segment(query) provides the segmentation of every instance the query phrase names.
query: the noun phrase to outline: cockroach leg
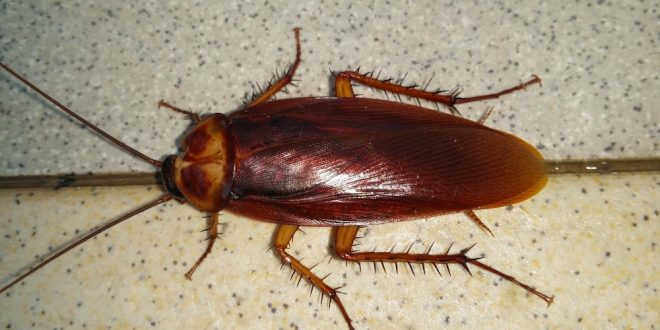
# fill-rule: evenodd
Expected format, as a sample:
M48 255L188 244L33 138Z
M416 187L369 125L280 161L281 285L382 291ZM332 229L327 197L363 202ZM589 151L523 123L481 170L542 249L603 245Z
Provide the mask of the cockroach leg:
M172 110L172 111L184 114L188 118L195 124L200 123L201 119L198 113L187 110L184 110L173 105L163 100L160 100L158 104L159 109L160 108L166 108Z
M314 274L311 270L286 251L294 235L300 226L290 225L280 225L277 232L274 243L274 246L282 261L287 263L291 266L293 270L297 272L307 279L312 285L320 290L322 294L327 295L337 306L341 312L349 328L353 330L352 321L338 295L338 291L336 289L329 286L320 278Z
M432 102L440 103L452 109L454 105L491 99L496 99L503 95L512 93L516 91L521 90L535 83L541 84L540 78L534 75L532 79L524 83L495 93L462 98L457 95L461 93L458 89L453 92L447 93L440 91L428 91L411 86L404 86L385 80L380 80L370 75L362 74L356 71L345 71L336 75L335 80L335 89L337 97L354 97L354 93L351 84L352 81L356 82L369 87L418 99L423 99Z
M474 210L468 210L463 212L463 213L467 216L479 226L482 230L486 231L491 234L494 238L494 234L492 232L485 224L473 211Z
M285 87L292 82L293 78L298 67L301 61L300 26L293 29L295 35L296 45L296 56L294 62L279 79L273 83L269 85L267 89L253 99L246 107L247 108L263 103L271 99L274 95Z
M211 216L211 221L210 225L208 229L208 244L206 249L203 253L198 259L188 272L185 273L185 277L190 280L192 280L192 276L194 272L197 268L204 260L210 253L215 242L218 237L218 230L219 214L214 212Z
M455 104L460 104L499 98L499 97L504 95L513 93L517 91L522 90L531 85L536 84L542 85L541 79L537 75L532 75L532 79L528 81L510 88L494 93L463 98L459 97L455 97Z
M335 253L342 259L359 263L364 261L369 262L412 263L429 263L434 265L439 264L457 264L463 267L467 272L471 274L467 264L472 265L497 275L521 287L530 293L535 295L543 300L549 305L553 302L553 296L549 296L524 283L520 282L512 276L504 273L477 260L481 258L471 258L466 255L472 247L466 248L455 254L449 254L449 250L443 254L430 254L430 250L424 253L419 254L409 253L408 251L399 253L389 252L353 252L352 247L359 227L353 226L347 227L338 227L336 232L335 243Z

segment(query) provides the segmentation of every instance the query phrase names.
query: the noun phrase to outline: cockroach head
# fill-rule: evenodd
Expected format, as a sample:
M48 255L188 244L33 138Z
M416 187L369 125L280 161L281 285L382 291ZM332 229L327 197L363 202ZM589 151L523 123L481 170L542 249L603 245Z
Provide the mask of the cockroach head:
M214 114L205 118L194 126L183 141L182 153L168 156L162 164L161 172L162 180L166 190L178 200L184 200L200 210L208 212L217 212L224 208L228 200L233 180L234 162L234 150L233 141L229 133L227 117L222 114Z

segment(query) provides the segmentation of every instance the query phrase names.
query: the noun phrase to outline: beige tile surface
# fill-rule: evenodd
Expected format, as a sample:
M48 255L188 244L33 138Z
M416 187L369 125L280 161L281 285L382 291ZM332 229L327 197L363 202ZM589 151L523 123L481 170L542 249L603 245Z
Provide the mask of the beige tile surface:
M414 249L421 251L434 240L438 253L453 241L459 249L477 242L473 255L486 254L485 261L557 297L551 307L494 276L478 271L471 277L455 266L451 275L423 274L417 267L415 277L403 266L397 275L392 267L374 273L371 267L358 268L330 258L329 228L308 228L294 239L293 249L309 266L319 262L318 274L332 273L328 280L333 285L346 285L343 299L358 329L419 329L443 327L486 328L650 328L658 324L658 207L658 175L614 175L606 176L552 176L547 188L533 199L509 210L501 209L477 212L495 232L495 239L478 230L474 224L459 215L368 228L360 245L366 249L402 246L415 242ZM182 276L204 247L202 214L189 207L169 203L122 224L52 264L0 298L0 325L13 328L148 328L342 328L344 324L337 308L320 305L316 291L310 298L307 284L298 288L268 248L275 226L222 213L224 237L191 282ZM93 226L160 194L155 187L128 187L22 191L0 191L0 204L3 210L0 274L6 278L45 251L57 247Z
M537 74L543 78L543 88L534 88L502 100L461 108L466 117L476 118L491 104L496 110L487 124L514 133L539 147L548 160L659 156L657 92L660 88L658 76L658 2L509 2L429 1L290 2L277 0L265 3L245 1L151 2L137 4L130 1L80 1L4 2L1 12L0 59L91 120L150 156L159 157L176 151L175 143L188 124L181 117L155 108L160 98L199 112L229 112L239 108L244 97L292 61L294 49L291 29L295 26L303 27L303 62L298 74L298 88L290 88L291 96L332 95L329 70L363 69L381 71L383 76L406 77L406 82L423 84L433 76L432 88L452 89L461 85L468 96L507 87ZM63 173L146 171L151 169L82 129L4 74L0 74L0 152L0 175Z
M173 152L188 123L175 114L155 109L162 97L180 106L206 113L238 110L243 97L289 63L293 55L292 27L303 26L303 59L297 88L290 88L290 96L333 95L329 72L361 67L422 84L433 75L431 86L449 89L461 85L466 96L507 87L539 73L544 85L497 101L460 108L467 117L476 119L487 106L496 107L487 124L515 134L537 146L548 160L660 157L658 135L658 3L650 2L448 2L426 1L391 2L274 2L224 1L174 2L84 1L0 2L0 58L67 105L143 152L156 158ZM477 242L474 255L485 254L489 263L557 297L551 307L488 274L475 272L473 279L456 267L449 276L412 274L403 267L397 276L390 267L387 274L330 261L329 228L308 229L294 240L294 249L309 265L319 262L318 274L333 273L329 280L334 285L346 284L344 301L359 329L464 327L497 328L649 328L658 325L658 175L652 174L614 176L552 177L547 188L532 200L514 208L478 212L496 233L492 239L460 215L369 228L361 245L366 248L414 245L420 252L433 240L440 252L453 241L458 249ZM0 297L0 326L14 328L333 328L345 326L337 309L319 305L316 293L310 298L306 287L297 288L272 252L267 251L275 226L223 214L224 238L190 283L182 275L204 248L202 214L189 207L171 203L141 215L82 246ZM72 173L120 173L153 170L77 125L7 75L0 72L0 176ZM46 190L0 190L0 281L5 281L39 255L61 246L90 228L160 194L160 187L129 187Z

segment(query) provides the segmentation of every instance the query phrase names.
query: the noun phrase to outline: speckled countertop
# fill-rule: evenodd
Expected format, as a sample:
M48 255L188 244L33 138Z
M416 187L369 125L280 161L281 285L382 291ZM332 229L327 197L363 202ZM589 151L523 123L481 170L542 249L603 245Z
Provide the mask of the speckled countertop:
M238 109L244 96L291 62L294 53L292 27L302 26L303 60L292 96L331 95L329 71L361 67L397 77L406 74L407 82L424 82L433 75L431 86L451 89L460 85L467 96L507 87L538 73L544 84L500 100L461 108L466 117L477 118L488 105L495 108L488 125L513 133L536 145L548 160L658 157L659 3L649 2L502 3L430 2L267 2L153 3L71 1L22 4L0 2L0 60L19 71L50 94L137 149L155 157L172 153L188 122L155 106L160 99L200 112L228 112ZM334 285L346 284L344 301L358 328L513 327L654 327L658 323L658 177L655 173L605 176L555 176L536 198L512 208L478 212L496 233L492 239L459 215L372 228L361 243L366 248L411 244L420 250L433 240L441 249L454 241L459 248L478 242L474 254L485 253L488 262L557 296L551 308L491 275L476 272L472 279L458 268L449 276L376 273L329 260L328 229L310 229L295 238L293 250L311 264L320 262L318 274L334 273L328 280ZM223 213L224 238L190 283L182 275L204 248L202 214L189 207L169 203L136 218L91 241L0 297L0 323L3 327L70 328L233 328L332 328L345 325L336 307L323 306L304 288L297 288L272 252L267 251L274 227ZM152 170L79 126L5 74L0 75L0 176L72 173L120 173ZM0 190L0 232L0 273L3 281L43 252L56 248L87 229L158 195L159 187L128 187L49 190Z

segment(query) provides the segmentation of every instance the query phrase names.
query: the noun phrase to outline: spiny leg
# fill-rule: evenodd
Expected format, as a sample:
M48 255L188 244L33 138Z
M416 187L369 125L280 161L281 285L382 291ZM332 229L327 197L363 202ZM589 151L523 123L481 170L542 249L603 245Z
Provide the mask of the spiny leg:
M427 91L423 89L418 89L415 85L411 86L405 86L390 82L390 79L382 80L375 78L371 75L362 74L356 71L345 71L338 74L335 79L335 88L337 97L354 97L354 94L351 83L353 81L370 87L389 92L408 96L413 98L422 99L443 104L452 109L454 105L498 98L503 95L509 94L527 87L535 83L541 84L541 79L534 74L532 79L526 82L510 88L494 93L469 97L458 97L458 92L454 92L446 94L441 91Z
M301 28L297 27L293 29L295 35L296 43L296 55L294 63L289 67L283 76L279 78L276 82L272 83L269 87L258 96L253 99L246 107L247 108L263 103L267 101L274 95L281 90L287 85L290 84L300 63L301 59L301 53L300 32Z
M348 261L358 262L374 262L407 263L412 268L411 263L430 263L435 267L438 273L437 264L445 264L447 268L449 264L457 264L463 267L467 272L471 274L467 264L470 264L499 276L521 287L530 293L535 295L542 299L549 305L553 302L553 296L549 296L524 283L520 282L515 278L481 262L476 258L467 257L467 253L472 247L461 250L458 254L449 254L449 249L443 254L430 254L430 249L423 253L419 254L409 253L409 251L399 253L391 252L353 252L352 249L359 227L355 226L349 226L347 227L338 227L336 232L335 245L335 252L341 258Z
M172 111L184 114L188 118L195 124L200 123L201 119L198 113L197 113L179 108L163 100L160 100L158 104L159 109L160 108L166 108L172 110Z
M209 241L206 249L191 268L185 273L185 277L190 280L192 279L192 275L198 267L205 259L210 253L215 242L218 237L218 232L219 214L215 213L211 215L211 222L209 228L204 231L208 231L208 235L207 240Z
M282 261L287 263L297 272L302 276L303 276L315 287L322 291L321 292L329 297L337 305L350 329L354 329L350 318L339 297L336 289L329 286L323 281L324 279L318 277L307 267L286 251L294 235L298 230L298 226L292 225L279 225L274 244L274 246Z

